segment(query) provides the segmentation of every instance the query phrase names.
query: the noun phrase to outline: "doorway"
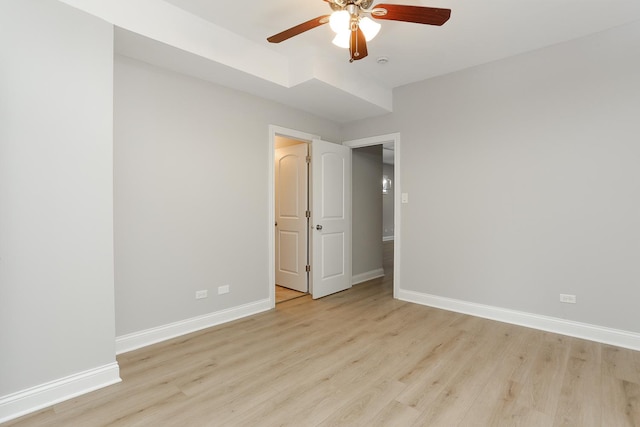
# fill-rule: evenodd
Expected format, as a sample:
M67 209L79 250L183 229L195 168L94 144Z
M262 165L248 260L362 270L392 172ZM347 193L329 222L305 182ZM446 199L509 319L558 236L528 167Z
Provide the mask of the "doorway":
M315 139L319 139L318 135L303 132L274 125L269 125L269 134L268 159L269 157L267 184L268 206L268 269L269 273L268 284L268 292L271 309L275 307L276 301L276 237L275 196L275 162L276 138L280 137L300 143L310 144Z
M310 236L309 240L315 245L324 242L330 243L323 250L321 246L317 249L313 247L310 251L313 265L316 257L325 258L316 263L319 267L315 269L309 280L309 290L314 289L314 281L319 286L325 277L315 275L324 270L321 266L325 259L340 267L324 269L327 278L332 280L340 276L350 279L347 287L351 286L351 193L351 148L362 147L387 143L392 144L395 156L394 189L394 206L395 216L394 221L393 282L393 296L397 297L400 281L401 237L400 186L400 133L383 135L344 142L340 144L332 144L319 140L319 136L274 125L269 125L269 157L267 182L268 190L268 267L269 271L268 292L271 307L275 308L275 185L274 181L275 147L276 136L283 136L310 144L317 148L319 156L312 156L312 170L318 171L325 169L331 172L323 188L334 188L344 186L344 195L336 198L330 196L329 199L344 200L344 206L348 211L346 226L346 231L341 239L334 238L338 233L325 237L325 233L333 232L330 227L314 223L309 225ZM311 212L322 211L320 201L324 201L325 197L321 196L316 204L310 197ZM321 160L325 149L330 149L326 156L327 161L326 166L322 166ZM335 251L337 243L344 242L344 251ZM312 217L324 219L321 214L312 213ZM322 183L322 179L313 178L314 183ZM338 165L345 165L346 169L342 170ZM321 194L320 190L314 189L314 193ZM340 260L344 260L343 266L339 266ZM314 166L315 161L321 162Z
M309 143L284 136L278 135L275 138L275 162L274 166L275 172L274 182L275 190L275 265L276 303L296 298L307 294L309 290L309 221L310 217L309 196Z
M376 146L382 146L383 176L387 177L386 190L383 194L383 212L382 249L383 259L382 263L385 273L390 269L392 270L393 284L393 297L397 298L400 287L401 232L401 203L402 199L400 173L400 133L393 133L343 142L343 145L353 149ZM382 175L380 181L380 191L383 191ZM408 198L405 192L405 201Z

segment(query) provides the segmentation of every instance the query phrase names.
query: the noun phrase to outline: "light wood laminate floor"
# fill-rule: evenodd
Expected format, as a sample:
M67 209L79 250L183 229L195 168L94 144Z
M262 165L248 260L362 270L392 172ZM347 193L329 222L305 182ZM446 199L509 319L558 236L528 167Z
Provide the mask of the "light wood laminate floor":
M298 291L280 286L276 285L275 290L275 300L277 304L307 295L307 293Z
M280 304L273 310L118 356L122 382L6 424L20 426L378 426L640 426L640 353L620 348L393 300L390 267L386 277L355 286L351 289L313 302L309 295ZM388 243L385 259L390 260L390 247Z

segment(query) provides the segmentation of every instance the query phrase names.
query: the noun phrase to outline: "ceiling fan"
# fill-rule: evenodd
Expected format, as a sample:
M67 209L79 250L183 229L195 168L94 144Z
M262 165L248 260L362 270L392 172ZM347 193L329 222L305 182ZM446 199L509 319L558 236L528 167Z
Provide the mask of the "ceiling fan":
M416 6L385 4L379 4L372 7L373 0L325 0L334 12L329 15L323 15L290 28L272 36L266 39L272 43L278 43L324 24L329 23L336 35L333 41L336 45L350 50L350 62L362 59L368 55L366 42L372 39L378 32L381 26L369 17L379 20L391 20L441 26L449 19L452 10L437 8Z

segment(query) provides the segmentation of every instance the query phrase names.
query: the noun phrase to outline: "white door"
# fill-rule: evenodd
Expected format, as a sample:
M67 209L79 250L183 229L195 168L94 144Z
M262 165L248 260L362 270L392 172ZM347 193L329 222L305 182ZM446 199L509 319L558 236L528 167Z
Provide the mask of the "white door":
M302 292L308 292L308 274L306 270L308 249L308 232L306 212L308 208L308 175L306 159L308 150L308 144L300 143L275 150L275 218L276 222L275 235L275 284Z
M312 210L310 226L312 235L311 273L312 277L311 288L312 298L316 299L351 287L351 148L319 140L313 140L311 148Z

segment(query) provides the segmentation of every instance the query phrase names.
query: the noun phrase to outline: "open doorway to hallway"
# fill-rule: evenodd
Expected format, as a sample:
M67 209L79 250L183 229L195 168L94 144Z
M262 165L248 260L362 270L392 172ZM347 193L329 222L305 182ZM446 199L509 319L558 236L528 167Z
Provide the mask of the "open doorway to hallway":
M368 264L368 269L354 266L354 278L358 279L356 274L362 274L361 281L371 280L366 276L379 277L392 287L393 296L396 297L400 288L401 236L401 208L400 139L400 133L395 133L347 141L342 144L349 147L355 152L360 148L367 148L376 150L379 160L377 172L368 179L375 180L376 191L380 201L380 217L376 231L371 225L365 228L376 234L377 245L377 252L382 259L382 272L375 273L376 267L372 264ZM363 247L361 242L356 243L356 224L367 211L359 209L359 215L354 206L353 226L354 238L354 256L359 247ZM361 191L354 177L354 185L353 190L355 203L355 195ZM368 241L367 236L362 241Z
M367 282L374 279L385 278L384 282L393 289L392 273L393 267L394 221L394 143L378 144L352 148L352 172L353 194L352 198L353 220L352 232L353 254L353 285Z

